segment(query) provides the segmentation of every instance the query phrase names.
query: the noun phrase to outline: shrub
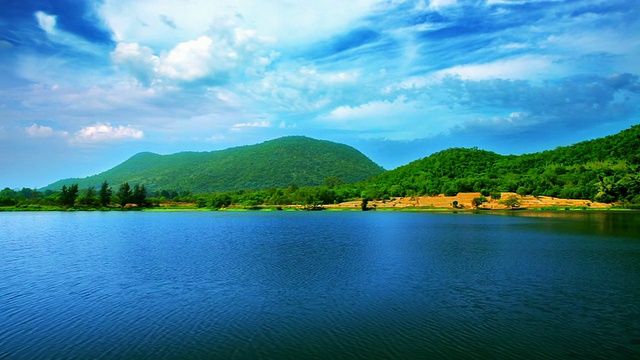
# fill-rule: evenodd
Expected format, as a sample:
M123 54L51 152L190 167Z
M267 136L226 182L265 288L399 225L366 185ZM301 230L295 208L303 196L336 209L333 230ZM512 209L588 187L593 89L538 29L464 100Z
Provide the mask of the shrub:
M482 204L488 201L486 197L482 195L482 196L474 198L472 201L472 203L475 207L479 207Z
M512 195L506 199L501 201L501 203L509 207L514 208L519 206L520 204L520 203L516 196Z

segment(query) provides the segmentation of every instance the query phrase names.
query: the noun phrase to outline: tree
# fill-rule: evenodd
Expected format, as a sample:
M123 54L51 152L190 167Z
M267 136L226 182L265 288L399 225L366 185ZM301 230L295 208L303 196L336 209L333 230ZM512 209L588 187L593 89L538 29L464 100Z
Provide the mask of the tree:
M73 184L69 187L65 186L64 184L61 190L61 201L63 206L68 207L72 207L75 205L75 201L78 195L78 184Z
M367 211L368 209L368 200L367 198L363 198L361 203L361 207L362 211Z
M293 184L288 187L286 191L287 194L293 194L298 192L299 191L299 187L295 184Z
M519 206L520 204L520 203L517 197L513 195L506 199L501 201L501 203L507 206L512 208L512 209Z
M4 189L0 191L0 206L13 206L17 203L15 199L16 193L15 191L7 187L4 188Z
M228 207L231 205L232 201L231 197L227 194L225 193L221 193L223 194L216 194L212 196L211 201L209 205L209 207L217 209L224 207Z
M143 207L147 205L147 202L146 197L147 197L145 185L143 184L135 184L134 186L133 193L131 197L131 201L137 205L139 207Z
M477 197L472 199L472 203L476 208L483 204L483 203L487 202L487 198L483 195L479 196L481 197Z
M83 196L78 199L79 203L85 206L93 206L96 202L96 195L95 188L93 187L89 187L86 191L85 195Z
M130 186L127 181L119 187L117 194L117 196L119 200L119 204L123 207L131 201L132 196L132 192Z
M23 187L20 191L25 200L32 200L37 198L38 194L38 193L36 189L27 188Z
M329 188L334 188L337 186L344 184L344 183L339 177L335 176L329 176L331 177L327 177L324 181L324 185Z
M102 184L99 192L100 204L103 207L109 206L113 190L112 192L112 190L109 186L108 182L105 180Z
M455 196L458 194L458 190L452 184L451 187L447 188L444 192L444 195L447 196Z

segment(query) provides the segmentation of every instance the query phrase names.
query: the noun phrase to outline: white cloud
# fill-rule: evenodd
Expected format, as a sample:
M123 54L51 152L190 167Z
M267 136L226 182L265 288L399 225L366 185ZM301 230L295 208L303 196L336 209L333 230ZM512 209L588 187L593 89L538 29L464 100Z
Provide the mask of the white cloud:
M38 138L45 138L59 136L64 137L69 134L65 131L54 131L51 127L40 125L34 124L24 129L29 137Z
M433 10L437 10L443 7L452 6L457 4L457 0L431 0L429 4L429 8Z
M159 58L153 54L153 50L148 47L140 45L136 43L118 43L115 49L111 52L111 56L114 63L126 67L134 77L144 84L146 85L150 85L154 79L159 66Z
M552 59L542 56L525 56L520 58L501 60L489 63L480 64L460 65L439 71L434 75L439 78L446 76L458 76L466 80L480 80L501 78L506 79L525 79L549 76L553 63Z
M287 124L287 122L285 121L281 121L279 124L278 128L281 129L293 129L297 128L297 124Z
M177 43L188 41L209 33L211 29L222 23L242 21L249 28L254 29L263 36L276 39L280 44L288 44L314 41L340 32L368 14L378 6L379 0L331 0L311 2L307 1L274 0L270 1L224 0L213 1L207 0L194 0L177 2L172 0L141 0L133 2L126 0L105 0L100 7L98 12L112 31L117 42L134 42L146 45L158 50L167 50L174 47ZM169 15L174 28L167 26L166 21Z
M49 34L56 34L56 29L57 17L52 15L47 14L41 11L35 12L35 16L38 22L39 27L43 30Z
M350 96L365 94L363 83L359 81L361 77L358 71L322 72L311 66L294 66L287 68L283 66L283 68L266 72L264 76L256 82L237 85L238 91L255 100L282 111L318 111L331 105L332 101L339 100L343 102L348 101Z
M331 111L330 116L332 120L341 122L350 121L357 119L365 119L375 117L381 117L391 116L396 113L402 108L406 108L406 97L400 97L392 101L375 101L353 107L351 106L341 106Z
M129 125L125 126L120 125L116 127L113 126L109 123L96 123L96 124L89 126L83 128L75 134L74 142L79 143L95 143L112 141L130 139L140 139L144 137L143 131L134 128Z
M534 126L539 123L539 119L526 112L512 112L506 116L482 117L466 121L453 127L452 132L456 133L465 132L478 134L481 133L490 132L494 134L506 134L521 130L523 128Z
M258 36L256 32L250 29L244 29L237 27L224 27L220 26L216 34L200 36L196 39L179 43L174 47L157 55L152 48L136 43L119 43L111 54L112 59L115 64L128 68L132 75L142 83L148 85L168 80L185 82L196 81L206 79L216 84L225 83L235 76L244 77L250 77L260 76L279 54L268 49L269 39Z
M226 138L224 135L220 134L215 134L205 139L205 141L210 142L219 142L225 140Z
M549 2L554 1L559 2L564 0L487 0L487 5L496 5L494 4L503 5L519 5L528 3Z
M42 11L37 11L34 15L36 18L39 27L46 32L47 36L51 41L71 47L84 52L99 54L100 52L99 46L85 40L69 32L62 30L57 27L57 17L46 13Z
M510 43L500 46L501 49L506 50L519 50L527 48L529 45L525 43Z
M195 40L188 41L179 44L165 55L159 69L160 73L170 78L189 81L203 77L210 73L211 69L217 65L224 69L228 69L233 67L233 58L238 56L234 51L229 51L220 58L214 59L213 51L214 49L213 41L207 36L202 36Z
M238 123L234 124L231 128L232 131L238 131L244 128L267 128L271 127L271 123L268 121L262 121L258 122L252 122Z
M341 106L336 108L329 113L317 119L325 128L357 132L361 138L382 138L392 140L412 140L430 136L447 131L458 120L450 118L451 113L444 109L418 101L409 101L405 96L400 96L392 101L387 100L373 101L356 106Z

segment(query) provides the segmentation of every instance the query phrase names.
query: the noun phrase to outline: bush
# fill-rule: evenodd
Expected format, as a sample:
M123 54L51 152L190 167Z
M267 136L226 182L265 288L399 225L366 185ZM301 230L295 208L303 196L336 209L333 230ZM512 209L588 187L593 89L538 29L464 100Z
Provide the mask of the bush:
M501 203L509 207L514 208L519 206L520 204L520 203L516 196L512 195L506 199L501 201Z
M457 189L453 188L449 188L445 190L444 195L447 196L456 196L458 193Z
M485 196L481 196L473 199L472 202L473 206L478 207L482 204L486 202L487 202L487 198Z
M15 206L17 202L13 199L8 197L0 197L0 206Z

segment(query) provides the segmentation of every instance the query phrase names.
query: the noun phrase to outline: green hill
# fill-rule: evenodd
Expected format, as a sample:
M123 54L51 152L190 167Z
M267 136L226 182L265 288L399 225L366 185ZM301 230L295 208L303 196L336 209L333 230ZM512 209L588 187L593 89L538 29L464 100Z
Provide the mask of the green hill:
M104 180L115 186L124 182L135 183L142 183L151 191L164 189L169 190L200 192L209 192L251 189L283 188L294 184L298 186L312 186L322 184L324 180L330 177L336 177L345 182L356 182L383 173L383 169L357 150L347 145L298 136L280 138L255 145L237 147L219 151L207 152L184 152L168 155L162 155L146 152L137 154L121 164L100 174L84 178L74 178L61 180L49 185L43 189L59 190L62 186L77 183L80 188L99 187Z
M454 148L445 150L384 173L365 182L363 186L368 197L379 198L398 196L433 195L442 193L450 195L460 192L481 192L486 193L502 191L517 192L523 195L538 195L606 201L627 201L640 204L640 125L636 125L617 134L568 146L531 154L505 156L475 148Z

